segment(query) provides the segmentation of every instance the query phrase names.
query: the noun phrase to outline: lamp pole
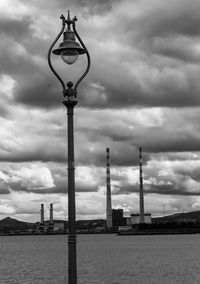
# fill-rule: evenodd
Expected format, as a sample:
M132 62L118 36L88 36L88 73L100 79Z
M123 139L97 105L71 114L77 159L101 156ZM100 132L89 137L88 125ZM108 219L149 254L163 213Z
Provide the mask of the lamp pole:
M68 130L67 134L68 150L68 220L69 224L68 243L68 284L77 284L77 267L76 244L76 215L75 192L75 175L74 152L74 126L73 122L74 108L78 102L76 99L77 95L77 88L79 84L89 71L90 65L90 56L88 51L76 30L75 22L78 20L75 16L71 21L69 10L67 19L61 14L62 24L62 28L60 32L50 47L48 54L48 60L49 66L51 70L60 82L62 86L63 90L63 94L66 98L63 102L67 109L67 118ZM84 73L80 76L73 89L73 84L70 80L65 87L65 84L62 79L56 71L53 66L51 62L51 55L52 51L56 55L60 55L64 62L70 65L74 63L77 59L79 55L86 54L87 58L87 65ZM59 48L52 50L57 41L63 33L63 42L59 44ZM75 41L77 37L79 43ZM66 31L65 28L66 24L67 26Z
M74 100L72 101L65 101L63 102L66 107L67 107L68 135L68 220L69 224L68 245L68 273L69 283L72 284L70 283L76 284L77 282L77 275L76 252L76 217L75 194L75 178L74 155L74 131L73 120L74 108L77 103L78 102Z

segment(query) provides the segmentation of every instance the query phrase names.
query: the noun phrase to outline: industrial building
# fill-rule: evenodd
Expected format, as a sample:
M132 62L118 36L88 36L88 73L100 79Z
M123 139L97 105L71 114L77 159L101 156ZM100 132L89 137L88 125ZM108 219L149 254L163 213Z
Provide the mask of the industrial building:
M46 232L52 232L54 231L54 227L53 212L53 205L51 202L50 206L49 217L49 221L44 221L44 204L41 204L40 215L40 220L39 225L37 229L37 231L41 233Z
M130 216L130 221L131 225L139 224L141 223L140 220L140 214L136 214L132 213ZM151 214L149 213L144 213L144 223L146 224L150 224L152 223Z
M125 226L133 226L139 224L150 224L152 223L151 214L149 213L145 213L144 206L144 200L143 179L142 158L142 147L139 147L139 213L134 213L130 214L130 217L123 217L123 209L112 209L111 194L110 168L110 149L106 147L106 228L109 229Z
M123 227L121 226L125 226L124 229L129 229L133 227L135 226L133 225L146 224L151 224L152 222L151 214L149 213L145 213L144 206L144 201L143 182L143 178L142 159L142 147L139 147L139 186L140 184L139 191L139 213L134 213L130 214L130 217L126 217L122 218L124 219L123 225L119 226L121 227L119 228L123 230Z
M125 220L123 216L123 209L112 209L112 226L115 228L120 226L124 226L125 224Z

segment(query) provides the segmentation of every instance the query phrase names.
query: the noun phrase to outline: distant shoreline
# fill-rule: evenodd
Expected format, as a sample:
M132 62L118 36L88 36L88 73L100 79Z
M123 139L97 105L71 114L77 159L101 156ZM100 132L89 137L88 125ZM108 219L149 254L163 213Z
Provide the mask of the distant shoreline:
M182 228L177 229L176 228L172 229L153 229L155 230L148 229L140 230L122 231L118 232L118 235L122 236L127 235L158 235L181 234L200 234L200 228L189 228L185 229L187 228L180 229Z
M157 230L136 230L128 231L108 232L78 232L77 235L87 235L114 234L120 236L139 235L162 235L189 234L200 234L200 229L198 228L196 229L177 229ZM64 233L58 232L60 233L35 233L22 232L18 233L1 233L0 236L46 236L64 235L68 235L68 233L62 232Z

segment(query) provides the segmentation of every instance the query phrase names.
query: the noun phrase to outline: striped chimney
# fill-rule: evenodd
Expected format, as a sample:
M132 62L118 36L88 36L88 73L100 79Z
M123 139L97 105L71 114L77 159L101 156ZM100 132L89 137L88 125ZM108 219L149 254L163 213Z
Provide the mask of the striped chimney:
M44 225L44 204L41 204L40 217L41 215L41 224Z
M111 192L110 175L110 155L109 148L106 148L106 170L107 184L107 189L106 194L107 192L106 201L106 227L108 228L112 228L112 213L111 196Z
M53 222L53 205L51 202L50 207L50 223L52 226Z
M142 147L139 147L139 171L140 187L140 223L145 223L144 216L144 203L143 186L143 180L142 163Z

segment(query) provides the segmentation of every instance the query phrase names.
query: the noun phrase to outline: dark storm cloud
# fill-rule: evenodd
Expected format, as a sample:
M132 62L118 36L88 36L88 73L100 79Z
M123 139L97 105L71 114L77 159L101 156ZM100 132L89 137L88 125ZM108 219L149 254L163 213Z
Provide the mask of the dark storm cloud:
M132 131L127 127L122 128L113 126L111 122L111 125L100 129L93 130L93 133L88 133L89 140L93 142L95 146L95 141L91 139L91 135L95 137L97 141L101 138L101 139L109 137L110 141L105 144L105 147L110 145L111 149L112 160L115 165L133 165L137 164L138 158L138 149L140 145L144 151L144 162L148 160L150 153L169 152L171 159L173 153L177 152L196 151L200 151L200 139L198 134L195 130L187 129L187 130L180 126L172 125L167 126L147 127L135 127ZM104 156L104 148L100 149L96 148L95 155L94 157L86 147L83 156L88 156L88 161L92 159L96 159L102 164ZM175 155L174 159L178 157ZM87 134L87 130L85 129L85 130Z
M14 98L15 102L40 107L52 107L60 102L56 95L59 92L55 89L57 84L53 84L51 75L47 63L46 56L49 42L48 41L34 36L35 31L34 22L30 17L23 17L19 19L0 19L0 29L1 39L0 48L2 51L0 55L0 59L1 63L0 68L0 73L9 75L17 82L14 91ZM45 48L41 51L41 46L38 45L38 41ZM37 53L38 57L35 57L34 57ZM61 98L62 100L62 93Z
M76 160L79 165L92 165L101 166L99 167L105 166L106 162L106 153L105 151L108 146L110 149L110 153L111 165L114 166L130 166L137 165L139 159L138 148L135 147L126 143L114 141L115 142L109 142L104 145L101 145L95 146L95 151L91 151L86 147L81 148L79 144L79 151L77 152L77 156ZM149 154L148 153L144 153L143 158L144 165L149 158Z
M197 75L200 71L198 64L200 57L198 50L200 23L199 2L194 0L194 6L185 1L174 1L170 4L157 1L153 1L152 5L144 5L144 10L137 16L128 14L124 19L119 29L119 39L123 38L123 41L117 41L113 30L113 36L116 41L116 45L122 45L122 48L127 49L127 43L130 48L130 53L126 55L121 55L123 49L116 52L116 66L114 66L112 58L110 58L107 51L108 61L99 63L99 58L93 58L96 70L94 70L93 81L101 84L101 89L91 85L89 94L81 98L87 100L87 104L91 107L99 107L118 108L136 105L151 106L180 106L199 105L200 101L198 94L200 89L199 81ZM176 62L181 59L184 62ZM131 75L132 69L134 74L138 75ZM193 66L189 66L192 61ZM137 3L143 3L143 0ZM123 11L120 16L123 17ZM86 104L86 100L82 103ZM135 5L132 5L133 10ZM141 66L141 72L139 71Z
M195 190L187 191L185 190L181 187L177 188L176 184L172 184L174 185L149 185L145 186L145 188L144 193L149 194L154 193L164 195L174 195L191 196L200 196L200 192L199 192Z
M199 10L200 4L198 0L193 0L191 3L186 0L171 0L167 2L153 1L155 5L149 5L144 11L143 15L135 22L141 25L141 31L145 32L145 34L152 38L156 36L165 36L171 34L193 36L200 35L200 14Z
M139 164L139 152L138 148L122 143L118 143L115 147L111 148L111 161L114 167L115 166L134 166ZM149 157L148 153L143 153L143 164L147 164L146 163L149 158Z
M32 77L30 81L28 77L26 81L24 78L21 78L18 81L18 86L16 89L16 94L15 98L16 102L25 104L31 106L31 105L36 107L43 108L41 107L48 108L54 108L58 106L61 102L62 98L62 92L58 92L51 80L50 76L38 73L41 71L35 69L35 73L32 73ZM22 79L23 81L19 82ZM33 72L33 67L32 70Z
M79 10L84 13L85 12L92 14L100 14L104 12L104 11L108 11L112 9L112 7L117 3L121 1L119 0L66 0L59 0L55 1L53 0L49 0L48 3L48 7L49 9L53 9L56 11L64 11L67 15L67 11L72 9L75 11L79 11ZM36 2L38 7L42 10L42 9L46 10L47 8L46 4L39 0L29 0L28 4L31 6L30 4L34 5ZM22 0L20 1L25 3L23 4L27 4L27 0Z
M67 175L66 175L63 181L55 182L56 186L55 187L47 188L40 188L28 189L20 184L21 183L17 183L10 185L11 190L19 192L21 191L25 192L29 192L41 194L53 194L57 193L58 194L62 193L66 194L68 193L67 180ZM76 186L76 192L97 192L97 188L98 186L99 185L95 186L89 184L86 186L77 183ZM7 189L0 191L0 194L8 194L11 192Z
M14 40L17 42L21 43L22 40L22 43L25 39L29 38L33 31L32 28L33 20L28 16L25 17L20 19L15 19L1 18L0 21L0 32L1 36L5 37L5 36Z
M195 188L190 188L190 186L185 184L186 183L191 180L191 177L195 178L191 173L191 176L184 174L188 174L188 172L186 171L179 171L182 173L176 173L176 179L172 180L171 179L169 175L166 179L167 180L163 180L162 177L149 177L145 175L144 183L143 186L144 194L153 194L151 193L162 195L171 195L190 196L195 195L193 196L198 196L200 195L200 191ZM127 179L123 179L123 177L121 177L121 178L118 185L113 185L113 195L126 194L128 195L132 193L137 193L139 194L140 187L139 183L133 184L132 185L128 183L127 184ZM113 176L113 180L117 180L119 179L115 179Z
M185 176L192 179L193 180L197 182L200 182L200 168L197 164L195 167L190 166L190 167L179 166L178 168L178 166L174 168L175 173L177 173L177 174Z
M186 132L178 130L178 128L176 132L174 129L165 129L163 132L163 128L155 127L157 128L152 128L146 129L146 134L149 138L148 137L148 141L144 140L143 145L146 151L151 152L157 153L160 152L177 152L194 151L198 151L200 150L199 143L199 138L197 134L195 132L193 133Z
M12 77L16 81L16 85L14 89L14 99L15 103L22 103L30 106L41 107L54 107L58 105L62 99L62 92L59 92L55 83L56 82L52 82L52 78L50 72L47 72L47 66L43 68L43 67L34 62L33 58L26 54L21 53L17 54L15 48L18 49L17 43L13 43L8 40L0 43L0 47L4 49L7 48L7 53L0 53L0 60L1 62L0 71L2 74L6 74Z
M193 0L192 4L185 0L177 0L175 1L170 1L166 2L154 1L154 5L146 8L144 6L144 11L139 18L134 19L134 28L135 26L138 41L134 41L136 45L143 46L145 50L165 56L169 58L174 59L174 64L178 64L183 71L187 63L198 63L200 59L200 55L198 51L199 38L200 34L200 2L197 0ZM175 60L183 60L182 66L177 62ZM163 64L167 63L163 57Z
M31 21L26 18L21 20L7 20L6 23L2 20L0 34L1 32L1 36L0 49L1 47L0 59L1 63L0 68L0 72L4 74L5 73L13 76L18 74L25 75L28 70L30 70L30 58L25 57L23 48L23 44L24 40L32 40L32 31L30 27ZM7 26L9 22L9 29Z
M101 14L110 11L116 3L120 2L120 0L74 0L76 1L72 1L79 7L82 8L86 8L86 9L89 13L90 14Z
M189 63L198 64L199 61L200 63L200 55L198 51L199 50L195 50L195 46L191 46L190 43L191 39L184 38L178 37L169 37L165 39L159 38L158 39L154 41L153 46L154 52L167 57L174 59L181 60L185 62L187 61ZM196 41L196 45L198 45L198 38ZM194 38L193 43L195 43L195 39ZM177 64L178 66L178 61Z
M200 139L198 133L198 123L194 120L198 116L198 112L184 111L172 111L168 114L163 116L161 125L148 127L143 125L137 126L137 110L127 113L126 116L117 112L112 114L106 111L102 114L98 111L98 117L96 112L84 118L83 124L81 116L89 110L80 110L80 115L76 119L75 143L76 155L75 154L76 165L95 165L100 167L104 167L106 163L106 155L105 151L108 146L110 150L111 166L131 166L138 165L139 156L138 149L141 145L143 149L143 165L153 157L161 160L164 158L172 161L177 159L188 160L199 159L198 154L186 154L186 151L199 151ZM19 140L13 139L11 134L8 139L5 134L6 144L3 138L0 143L0 161L15 162L41 161L46 162L51 161L55 162L66 163L67 159L66 132L65 115L63 110L63 115L59 121L56 120L56 115L61 112L55 112L55 123L52 122L52 117L43 119L40 112L32 113L30 118L35 116L35 120L29 119L24 125L22 122L25 118L19 116L16 123L15 132ZM151 123L159 124L159 118L156 118L156 113L150 112L146 118L146 110L139 110L140 115L143 115L143 119ZM192 129L187 122L194 121ZM96 125L96 121L102 121L100 125ZM29 126L33 124L33 129ZM51 116L51 110L48 115ZM169 113L166 109L165 113Z
M185 192L184 190L175 188L175 184L171 185L166 184L162 185L148 184L144 184L143 187L144 195L153 193L157 194L166 195L192 195L195 193L195 195L198 195L196 192L192 193ZM140 187L139 183L137 184L131 185L126 182L125 182L120 184L122 185L118 187L114 186L114 195L125 194L138 193L139 195Z
M198 161L200 158L199 154L197 151L196 153L190 152L186 152L182 151L184 152L169 152L153 153L151 154L151 158L153 159L162 160L162 159L170 161L178 161L182 162L190 160L191 161Z
M128 137L124 141L124 145L129 147L132 145L138 144L138 146L142 146L145 152L150 153L169 152L173 152L200 151L200 139L198 134L195 130L188 129L178 128L178 125L173 125L173 127L169 126L162 127L150 127L146 128L146 127L134 129L133 133L130 133ZM116 137L114 132L110 130L110 137L114 142ZM123 136L121 140L123 142ZM135 142L134 140L135 137Z
M130 108L134 106L143 106L148 107L159 106L163 107L168 106L180 107L189 106L195 106L199 105L200 101L199 95L200 87L198 76L200 69L198 65L187 65L183 64L176 67L165 65L165 60L163 59L162 66L151 66L141 66L143 70L136 77L132 75L128 67L124 69L112 65L112 63L103 66L98 70L98 74L96 78L91 74L93 82L101 82L101 88L97 88L96 85L88 85L88 82L83 82L79 95L80 103L83 106L87 106L91 108L103 108L118 109L126 107ZM127 62L127 63L133 71L138 73L137 67ZM192 54L192 61L196 60ZM152 59L155 63L157 59ZM96 66L98 66L98 62L96 60ZM200 58L198 54L198 62Z
M10 188L4 184L2 183L0 183L0 195L3 194L9 194L10 192Z
M58 153L56 150L53 152L45 150L41 148L35 149L31 148L33 149L21 149L21 151L18 151L14 152L9 150L5 152L2 152L2 149L0 149L0 158L2 162L15 162L13 163L22 162L40 161L47 162L53 161L56 162L66 162L66 157L61 151L58 155Z
M155 0L138 15L127 13L123 8L123 1L80 1L68 3L78 7L79 13L90 13L99 15L99 22L103 24L111 16L108 29L103 26L101 31L98 26L90 27L89 31L81 31L85 36L87 45L89 45L92 61L92 65L89 75L81 84L79 90L80 105L92 108L114 108L131 107L135 105L152 106L172 106L199 105L200 101L199 94L200 86L197 74L200 70L199 66L186 66L187 58L194 63L200 60L200 56L193 43L198 44L199 28L199 3L194 0L194 8L185 1L176 1L169 5ZM60 85L53 76L47 65L46 54L48 48L55 36L55 32L50 32L47 22L43 26L42 35L36 36L38 27L40 23L36 17L23 17L19 19L0 20L0 31L3 37L0 47L4 52L0 55L1 65L1 71L12 76L16 80L15 101L21 103L38 107L56 107L60 101L55 94L61 94ZM58 11L67 5L65 1L50 1L49 8ZM130 6L133 10L144 5L143 1L128 2L124 3ZM109 37L115 44L114 51L102 47L107 46ZM176 58L185 60L182 64L177 64ZM118 33L114 32L119 20L120 22ZM16 52L19 48L17 44L24 48L23 52ZM38 2L38 7L45 9L44 5ZM196 36L195 42L189 37ZM42 37L45 31L48 37ZM125 52L122 50L127 50L127 46L131 49ZM187 38L181 39L181 35ZM119 15L120 7L122 11Z

